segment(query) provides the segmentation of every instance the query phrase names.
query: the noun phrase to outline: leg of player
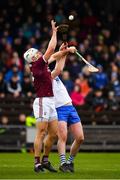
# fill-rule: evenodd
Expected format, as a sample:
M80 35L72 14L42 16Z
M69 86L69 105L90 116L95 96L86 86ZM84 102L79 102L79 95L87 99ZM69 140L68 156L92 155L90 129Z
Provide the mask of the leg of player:
M58 122L57 120L53 120L49 122L48 125L48 133L46 137L45 136L44 145L44 149L43 153L42 164L43 168L47 169L52 172L57 172L53 167L49 161L48 160L49 154L51 150L52 146L57 139Z
M63 121L59 121L58 124L58 142L57 147L58 145L58 150L60 158L60 165L59 169L63 172L64 172L68 171L66 161L66 154L65 156L66 152L66 148L67 134L67 122Z
M74 141L71 147L70 151L70 155L67 161L67 164L69 164L69 170L72 172L74 172L74 163L73 165L74 158L78 152L81 144L84 140L84 135L82 126L81 122L76 122L78 123L73 124L70 126L70 130L73 135L75 140Z
M45 136L47 130L48 124L48 122L37 122L36 124L37 132L36 130L36 135L34 143L34 148L35 162L34 169L36 172L43 171L44 171L40 162L40 152L41 154L43 140Z

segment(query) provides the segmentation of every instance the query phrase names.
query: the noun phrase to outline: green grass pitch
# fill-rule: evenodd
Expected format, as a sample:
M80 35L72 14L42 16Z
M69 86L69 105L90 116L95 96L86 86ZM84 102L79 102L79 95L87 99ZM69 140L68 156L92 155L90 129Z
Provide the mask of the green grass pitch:
M33 154L25 153L0 153L0 179L120 179L120 153L79 153L76 158L75 161L75 173L63 173L58 171L58 173L51 173L47 171L43 173L34 173L33 168L33 164L34 160L33 158ZM50 159L53 165L57 168L58 168L59 163L58 154L56 153L51 153L50 158Z

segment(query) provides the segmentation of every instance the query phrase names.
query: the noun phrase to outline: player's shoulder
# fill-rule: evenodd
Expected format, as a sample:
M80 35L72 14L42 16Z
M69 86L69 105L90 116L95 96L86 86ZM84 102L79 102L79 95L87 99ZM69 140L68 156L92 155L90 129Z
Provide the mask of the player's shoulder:
M44 56L40 56L39 59L33 63L32 64L33 67L40 67L41 66L41 67L47 64L47 61L44 59ZM41 66L41 65L43 65Z
M48 60L47 62L44 56L44 55L43 55L39 57L38 62L41 63L48 64Z
M40 62L42 62L47 63L47 62L44 57L44 55L43 55L37 60Z

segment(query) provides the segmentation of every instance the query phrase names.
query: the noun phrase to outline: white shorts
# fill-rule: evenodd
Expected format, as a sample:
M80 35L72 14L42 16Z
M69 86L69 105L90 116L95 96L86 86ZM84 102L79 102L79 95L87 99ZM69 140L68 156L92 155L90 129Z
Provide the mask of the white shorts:
M57 113L56 111L54 97L43 97L41 98L36 98L33 103L33 107L34 115L37 121L48 121L48 122L59 118L57 118Z

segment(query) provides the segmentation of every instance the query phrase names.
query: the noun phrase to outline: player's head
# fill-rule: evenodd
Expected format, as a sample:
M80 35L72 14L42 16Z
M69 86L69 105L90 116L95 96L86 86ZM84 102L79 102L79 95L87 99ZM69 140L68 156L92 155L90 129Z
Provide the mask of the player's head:
M39 60L37 59L42 55L41 52L34 48L31 48L27 50L24 54L24 59L28 62L26 63L31 63L37 61L35 60Z

